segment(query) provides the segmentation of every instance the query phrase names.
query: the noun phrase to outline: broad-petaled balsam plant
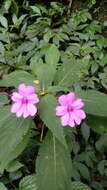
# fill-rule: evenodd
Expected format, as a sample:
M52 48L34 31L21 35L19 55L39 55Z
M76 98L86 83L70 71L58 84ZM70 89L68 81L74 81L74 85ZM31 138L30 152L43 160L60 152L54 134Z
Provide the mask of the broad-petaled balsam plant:
M46 127L47 131L42 142L38 153L38 157L36 161L36 167L35 174L27 180L32 182L32 189L43 190L53 189L54 190L76 190L80 188L86 190L90 189L84 185L80 184L76 184L71 182L72 165L68 143L67 138L68 133L66 132L67 128L61 126L67 126L71 127L69 132L73 133L72 132L72 127L77 127L77 125L82 125L84 122L91 126L92 120L99 118L105 120L107 116L107 95L93 90L86 90L78 89L78 85L81 81L82 75L82 68L85 65L81 65L79 61L74 59L70 62L66 62L62 64L60 60L60 53L58 49L54 44L50 44L50 45L46 52L45 56L43 60L36 55L31 59L30 68L29 72L21 70L14 71L4 77L0 82L0 87L13 87L13 93L11 96L12 101L13 101L12 105L6 105L1 109L0 114L0 173L3 173L9 164L20 155L27 145L29 140L31 136L31 129L36 127L34 121L39 116L43 124L42 128ZM23 181L20 185L20 190L23 185ZM15 91L18 89L18 92Z

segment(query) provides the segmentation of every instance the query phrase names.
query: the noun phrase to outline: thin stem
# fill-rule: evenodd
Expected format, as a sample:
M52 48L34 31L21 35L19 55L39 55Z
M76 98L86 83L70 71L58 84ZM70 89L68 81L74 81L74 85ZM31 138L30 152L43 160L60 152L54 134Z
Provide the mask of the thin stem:
M42 126L41 136L40 137L40 138L41 143L43 139L44 127L44 123Z
M73 2L73 0L69 0L68 10L68 14L70 14L70 10Z

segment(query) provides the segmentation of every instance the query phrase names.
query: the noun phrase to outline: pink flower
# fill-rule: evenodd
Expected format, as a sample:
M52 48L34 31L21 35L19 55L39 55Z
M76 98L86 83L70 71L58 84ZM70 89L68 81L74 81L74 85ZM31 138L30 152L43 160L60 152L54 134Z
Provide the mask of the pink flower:
M81 121L86 118L86 116L85 112L81 109L84 105L84 101L83 103L82 99L77 99L75 95L76 94L71 92L66 95L61 95L58 100L58 101L60 105L56 107L56 115L61 117L61 122L62 126L66 126L67 125L71 127L74 127L76 125L80 125Z
M12 98L13 102L16 102L12 105L11 109L11 112L16 114L17 117L21 117L21 116L25 118L27 118L29 116L34 116L36 114L37 110L36 106L33 105L36 104L39 102L38 96L35 93L35 88L32 86L27 86L24 84L20 84L18 88L18 92L14 92L12 95L11 100Z

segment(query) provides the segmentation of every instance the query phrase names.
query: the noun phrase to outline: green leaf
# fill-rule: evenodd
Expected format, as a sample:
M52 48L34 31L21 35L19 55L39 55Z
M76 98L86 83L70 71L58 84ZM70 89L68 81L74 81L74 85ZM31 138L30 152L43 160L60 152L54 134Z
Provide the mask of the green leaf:
M29 175L25 177L20 181L19 187L19 190L37 190L36 179L36 175Z
M10 162L6 168L7 171L10 172L14 172L18 170L19 169L24 166L24 165L19 162L20 161L15 160L11 162L11 164Z
M35 42L24 42L18 47L17 52L21 53L24 52L29 52L35 48ZM25 19L23 17L25 17L27 15L21 15L24 16L21 18ZM17 25L17 21L15 21L14 20L14 25L15 23L16 22ZM12 15L15 16L17 15ZM13 18L14 18L14 17L13 16ZM16 18L17 18L17 17L16 16Z
M33 74L36 75L37 75L36 71L38 67L40 67L43 63L42 59L40 57L36 55L35 55L31 58L30 63L30 68Z
M0 15L0 22L3 27L8 28L8 24L7 20L4 16Z
M105 21L103 22L105 23L103 23L106 28L107 26L107 20Z
M12 20L15 26L16 23L17 25L18 20L17 16L14 14L13 13ZM22 53L24 50L25 49L22 50L21 48ZM23 44L22 43L22 45L23 45ZM20 46L19 45L19 47L20 47Z
M49 132L45 138L45 139L39 151L39 155L37 159L36 165L37 171L37 182L38 190L60 190L71 190L71 179L70 181L71 175L71 166L70 155L67 149L59 142L57 138Z
M23 174L22 173L20 169L19 171L11 172L9 174L9 179L12 181L19 180L17 179L21 178Z
M88 139L90 135L90 130L88 126L84 121L83 124L81 126L81 131L83 136L86 141L88 141Z
M48 30L44 35L43 37L44 41L49 42L50 38L53 37L53 34L51 30Z
M107 95L103 93L97 91L91 90L87 90L85 91L77 91L77 95L80 99L81 97L85 103L85 107L84 108L86 112L86 113L94 115L103 116L105 116L106 118L107 114Z
M36 70L37 72L37 68L40 67L43 63L42 59L40 58L38 57L40 56L35 55L31 58L30 63L30 68L33 74L36 75L37 75Z
M19 9L18 5L15 0L12 0L12 4L11 9L12 13L18 15Z
M92 128L92 130L100 134L102 134L107 133L107 117L102 117L90 115L89 114L86 120L86 124L87 122L88 126Z
M63 63L58 70L55 77L55 85L57 85L67 87L71 87L73 86L75 82L79 81L81 76L80 74L80 70L82 66L81 65L80 63L75 60L70 60L72 61L67 63L65 62Z
M7 162L10 162L18 157L26 147L29 141L29 139L31 136L30 131L28 131L28 132L24 137L22 140L11 153L11 157L8 158L11 159ZM34 125L35 124L31 124L30 126Z
M8 190L3 183L0 182L0 190Z
M49 66L45 64L40 65L42 66L38 66L38 68L36 70L37 78L40 82L41 87L45 89L49 86L52 85L52 84L56 70L54 66L53 65L49 65Z
M7 33L3 34L5 33L0 33L0 41L7 42L5 43L9 43L9 38Z
M98 170L101 176L102 174L102 176L107 172L105 172L107 165L107 160L101 160L98 164Z
M106 38L102 36L100 36L96 42L98 46L102 49L102 47L107 47L107 38Z
M68 92L70 90L68 88L64 87L57 86L53 85L55 86L49 86L49 88L47 90L48 93L51 93L49 92L54 93L63 91L64 92Z
M88 169L84 164L76 162L76 167L80 172L80 173L86 180L90 180L90 177Z
M80 178L80 174L77 168L72 165L73 166L72 169L72 178L77 181L78 181L82 180Z
M30 67L32 71L32 74L33 72L36 76L38 81L39 79L41 87L41 88L45 88L45 90L48 86L52 85L52 84L56 70L56 67L53 65L51 65L43 64L42 58L41 60L37 55L35 56L31 59Z
M107 149L107 134L103 135L98 139L98 140L95 145L96 145L97 150L101 152L102 152Z
M102 183L97 181L92 181L94 182L90 182L92 183L90 184L92 188L100 190L104 190L104 188L102 187L104 187Z
M0 86L11 87L12 86L17 87L19 84L24 83L27 85L33 85L34 83L32 82L36 79L31 74L25 71L15 71L9 74L10 75L5 75L4 77L0 82Z
M29 135L29 130L33 125L32 119L28 118L28 119L17 118L14 114L11 114L10 110L11 109L6 107L0 111L0 171L2 172L12 160L16 158L22 151L25 147L28 141Z
M8 97L6 93L0 93L0 106L5 105L3 104L8 104L9 102L9 101Z
M71 190L91 190L88 186L78 181L74 182L72 182L71 185Z
M98 63L102 66L105 66L107 63L107 56L104 56L100 61L100 63Z
M56 116L55 111L55 107L57 106L57 102L55 97L52 95L45 95L41 100L38 106L38 111L41 118L45 124L58 139L65 147L66 145L66 144L63 128L60 123L60 121L59 117Z
M0 42L0 52L3 56L5 51L5 50L4 46L2 42Z
M45 60L47 64L56 65L58 62L60 57L60 53L57 47L53 44L52 44L49 49L48 49L46 53Z
M13 0L6 0L5 3L5 5L4 6L7 11L8 11L11 5L12 1Z
M30 6L30 7L33 11L35 13L38 15L41 15L41 12L39 8L35 6Z

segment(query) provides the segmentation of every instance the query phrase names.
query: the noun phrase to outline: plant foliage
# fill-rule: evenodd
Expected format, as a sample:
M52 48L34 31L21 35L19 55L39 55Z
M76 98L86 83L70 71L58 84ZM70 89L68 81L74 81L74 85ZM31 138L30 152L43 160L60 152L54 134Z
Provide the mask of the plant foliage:
M45 1L39 0L38 2L26 0L22 1L10 0L5 0L0 3L0 190L83 190L107 190L107 157L106 153L107 145L107 57L107 40L106 35L107 20L101 20L100 15L103 9L105 15L105 4L99 2L94 0L80 1ZM58 97L69 92L75 92L77 98L81 98L85 104L84 109L86 113L86 118L78 127L72 128L61 126L60 118L56 116L55 108L58 106ZM34 87L40 100L36 107L38 111L35 117L21 118L17 118L11 111L11 98L12 94L19 85L23 83Z

